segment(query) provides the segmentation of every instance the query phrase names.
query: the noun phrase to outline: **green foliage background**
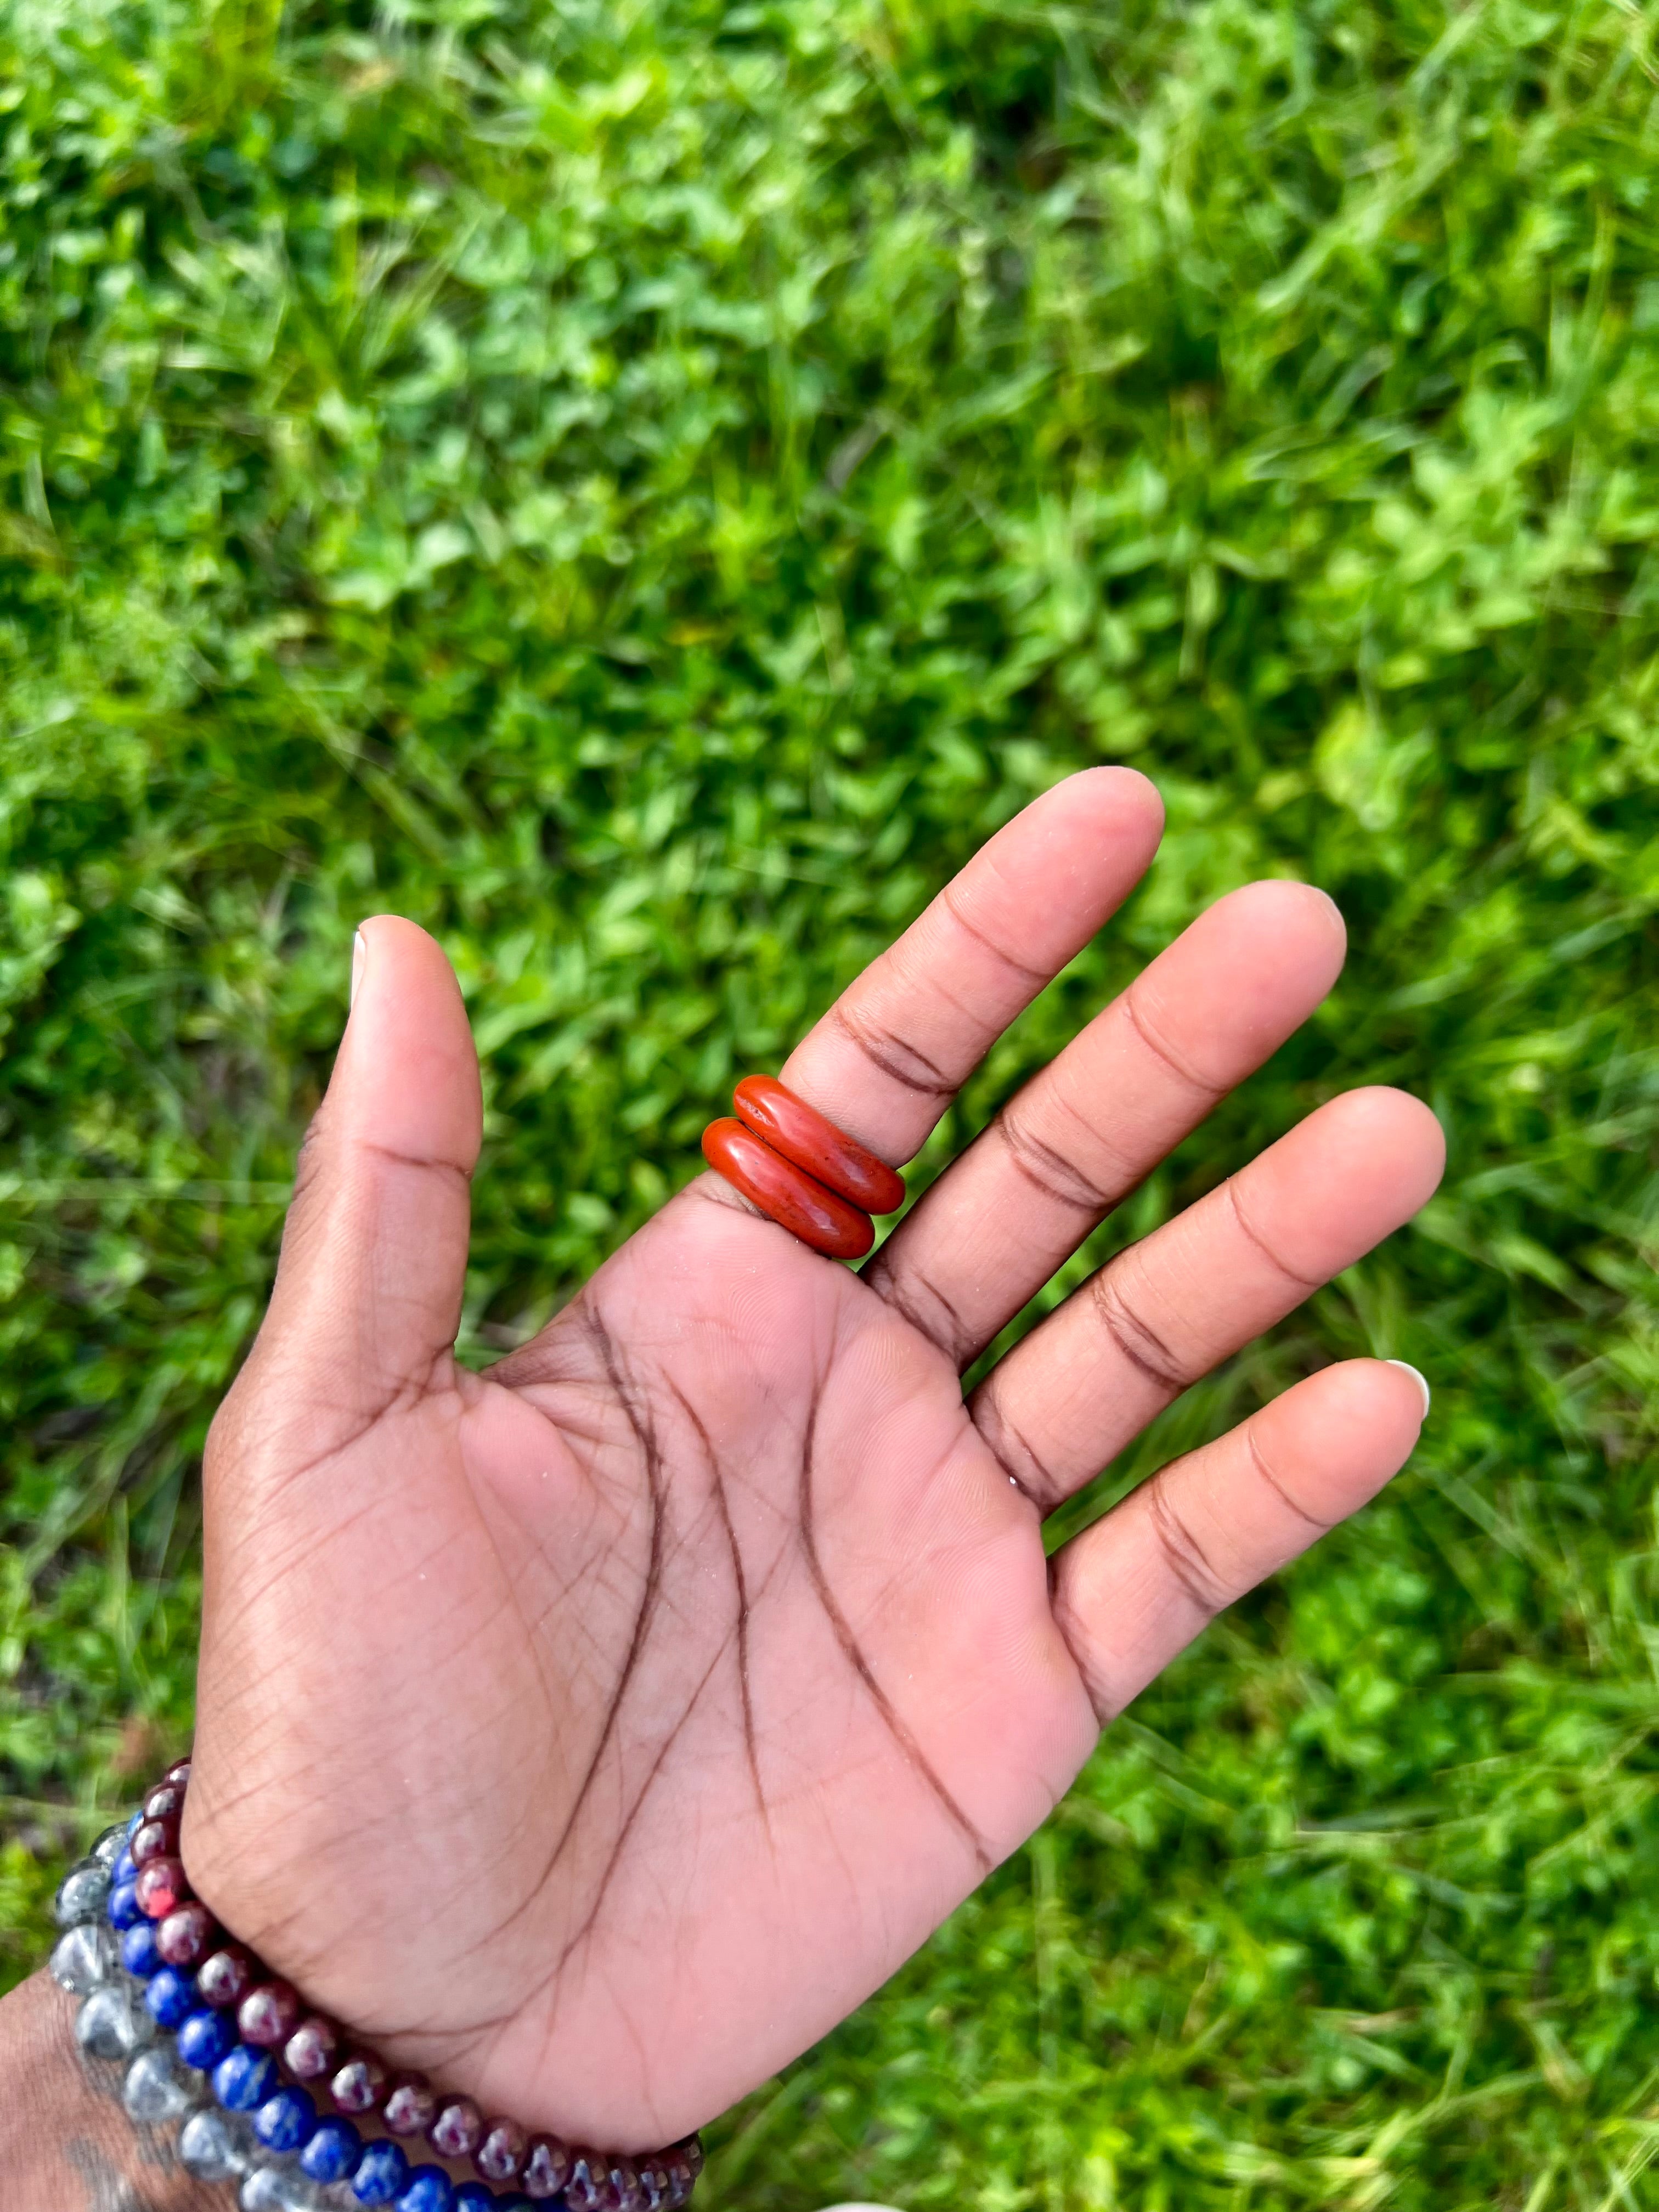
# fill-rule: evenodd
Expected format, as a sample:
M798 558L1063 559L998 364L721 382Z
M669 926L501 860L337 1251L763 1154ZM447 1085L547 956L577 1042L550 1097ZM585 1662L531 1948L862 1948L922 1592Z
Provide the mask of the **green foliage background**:
M1414 1466L1361 1521L1216 1628L1112 1733L1060 1815L858 2019L715 2130L710 2205L797 2212L842 2195L985 2211L1659 2204L1659 1680L1656 1680L1655 920L1659 890L1659 62L1637 0L416 0L0 1L0 1971L39 1957L52 1867L189 1722L201 1437L263 1303L295 1144L341 1024L352 924L389 907L437 930L465 979L490 1102L465 1343L475 1358L518 1340L680 1178L736 1070L775 1064L806 1019L994 825L1057 775L1102 757L1134 760L1165 792L1171 835L1144 893L1000 1049L927 1157L930 1167L1198 905L1254 872L1305 875L1340 898L1355 950L1332 1004L1095 1242L1140 1233L1338 1086L1389 1079L1430 1097L1450 1135L1449 1182L1424 1220L1191 1398L1104 1480L1114 1491L1318 1362L1366 1348L1415 1360L1437 1396Z

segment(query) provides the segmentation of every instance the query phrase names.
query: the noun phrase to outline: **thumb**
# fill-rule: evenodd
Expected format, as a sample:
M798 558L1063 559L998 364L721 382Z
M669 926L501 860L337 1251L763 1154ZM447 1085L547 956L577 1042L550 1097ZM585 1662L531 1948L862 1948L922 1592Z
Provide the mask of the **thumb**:
M417 1398L447 1379L461 1310L470 1226L469 1185L481 1142L482 1111L478 1065L459 986L446 956L433 939L410 921L385 915L365 922L356 934L350 1014L329 1087L303 1144L270 1305L242 1381L260 1395L265 1430L274 1412L266 1388L279 1385L277 1428L302 1424L305 1456L333 1449L397 1403Z

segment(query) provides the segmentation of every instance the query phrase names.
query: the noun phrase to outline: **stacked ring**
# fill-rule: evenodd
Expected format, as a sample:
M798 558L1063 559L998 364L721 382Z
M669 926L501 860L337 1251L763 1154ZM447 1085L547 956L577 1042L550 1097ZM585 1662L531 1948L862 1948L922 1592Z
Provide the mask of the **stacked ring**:
M869 1251L874 1237L872 1213L891 1213L904 1203L904 1182L889 1165L775 1079L756 1074L741 1079L732 1096L737 1117L715 1120L704 1131L701 1146L708 1164L760 1210L813 1249L833 1258L856 1259Z

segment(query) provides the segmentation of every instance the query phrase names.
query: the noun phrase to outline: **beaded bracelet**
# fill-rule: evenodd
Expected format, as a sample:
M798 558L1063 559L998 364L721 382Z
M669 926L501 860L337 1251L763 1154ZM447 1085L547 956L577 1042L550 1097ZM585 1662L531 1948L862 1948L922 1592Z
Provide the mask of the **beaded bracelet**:
M155 2126L180 2121L176 2149L185 2168L202 2181L237 2180L242 2212L325 2212L390 2204L398 2212L520 2212L555 2202L574 2212L667 2212L687 2203L703 2160L696 2137L641 2159L605 2156L498 2118L487 2123L471 2098L439 2096L419 2073L393 2073L368 2049L343 2047L340 2031L221 1929L191 1891L176 1850L190 1765L173 1767L129 1822L108 1829L61 1884L55 1910L62 1934L50 1960L53 1978L82 2000L75 2033L89 2057L124 2063L123 2103L133 2121ZM418 2136L449 2160L469 2160L481 2179L458 2184L437 2164L412 2166L397 2138ZM365 2138L356 2122L374 2116L386 2133ZM319 2116L318 2095L324 2079L335 2114Z
M732 1098L737 1117L715 1120L704 1131L701 1146L708 1164L766 1214L814 1249L833 1258L857 1259L870 1249L875 1234L870 1213L890 1213L904 1204L905 1184L890 1167L773 1078L750 1075L738 1083Z

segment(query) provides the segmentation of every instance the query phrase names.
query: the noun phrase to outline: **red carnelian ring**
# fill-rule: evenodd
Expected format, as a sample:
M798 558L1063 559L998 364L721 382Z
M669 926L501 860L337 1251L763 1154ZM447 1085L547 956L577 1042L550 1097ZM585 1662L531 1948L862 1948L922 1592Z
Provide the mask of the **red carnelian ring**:
M737 1084L732 1101L738 1117L779 1153L853 1205L873 1214L889 1214L903 1206L905 1182L890 1167L774 1078L751 1074Z
M702 1148L708 1164L765 1213L813 1249L833 1258L858 1259L870 1249L875 1234L870 1218L778 1152L740 1121L728 1117L712 1121L702 1133Z

